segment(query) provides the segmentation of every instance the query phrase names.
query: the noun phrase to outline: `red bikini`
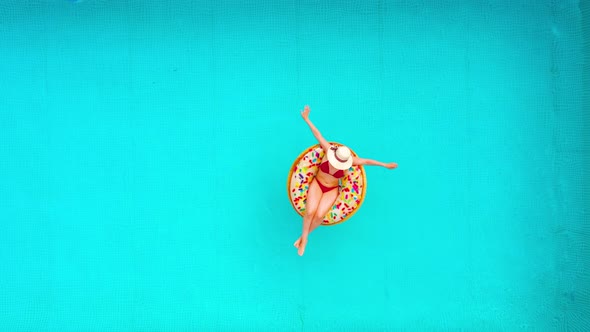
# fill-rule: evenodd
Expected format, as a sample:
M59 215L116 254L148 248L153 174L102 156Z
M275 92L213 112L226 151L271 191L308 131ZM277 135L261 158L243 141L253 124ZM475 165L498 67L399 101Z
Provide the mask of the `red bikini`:
M320 170L326 173L331 175L336 178L341 178L345 175L343 170L339 170L332 174L330 172L329 162L325 160L319 167ZM322 184L319 180L316 180L322 191L324 193L332 190L338 188L338 186L334 187L327 187Z

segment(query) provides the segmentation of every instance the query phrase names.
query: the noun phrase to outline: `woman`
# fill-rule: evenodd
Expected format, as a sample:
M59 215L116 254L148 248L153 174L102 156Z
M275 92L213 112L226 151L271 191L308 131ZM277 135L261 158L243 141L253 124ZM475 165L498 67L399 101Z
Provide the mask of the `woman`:
M345 146L336 147L329 144L309 119L310 108L306 105L301 114L324 151L324 157L319 167L317 174L311 182L308 189L305 215L303 219L303 228L301 237L294 243L299 255L303 256L308 240L308 236L313 230L319 226L327 213L334 203L338 196L339 179L345 176L348 169L354 165L375 165L393 169L397 167L397 163L384 163L369 159L365 159L352 156L351 151Z

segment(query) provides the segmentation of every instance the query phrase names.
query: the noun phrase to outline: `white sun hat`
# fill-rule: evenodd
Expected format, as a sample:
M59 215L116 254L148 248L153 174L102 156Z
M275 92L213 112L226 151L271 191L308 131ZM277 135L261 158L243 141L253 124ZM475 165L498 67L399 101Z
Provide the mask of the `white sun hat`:
M327 156L330 163L334 168L341 170L346 170L352 166L353 158L350 149L345 146L333 146L327 151Z

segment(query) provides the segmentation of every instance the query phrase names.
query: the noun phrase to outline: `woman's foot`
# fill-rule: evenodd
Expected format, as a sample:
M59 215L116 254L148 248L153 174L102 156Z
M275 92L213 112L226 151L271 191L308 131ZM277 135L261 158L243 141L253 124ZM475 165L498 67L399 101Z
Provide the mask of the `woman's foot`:
M303 238L305 239L301 239L300 244L298 248L298 253L301 257L304 254L305 248L307 244L307 238Z
M300 237L295 241L294 246L297 248L299 248L301 241L301 237Z

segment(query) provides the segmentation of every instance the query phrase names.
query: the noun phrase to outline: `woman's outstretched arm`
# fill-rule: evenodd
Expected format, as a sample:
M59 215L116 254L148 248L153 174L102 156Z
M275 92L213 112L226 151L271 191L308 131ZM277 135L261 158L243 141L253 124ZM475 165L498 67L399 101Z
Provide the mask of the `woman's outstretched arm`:
M301 115L310 128L314 136L318 141L322 148L326 151L330 148L330 144L324 139L320 132L314 125L309 118L310 108L306 104L305 109L301 111Z
M370 159L363 158L353 157L353 165L364 165L381 166L390 169L394 169L398 167L398 164L394 162L390 163L385 163L378 161Z

